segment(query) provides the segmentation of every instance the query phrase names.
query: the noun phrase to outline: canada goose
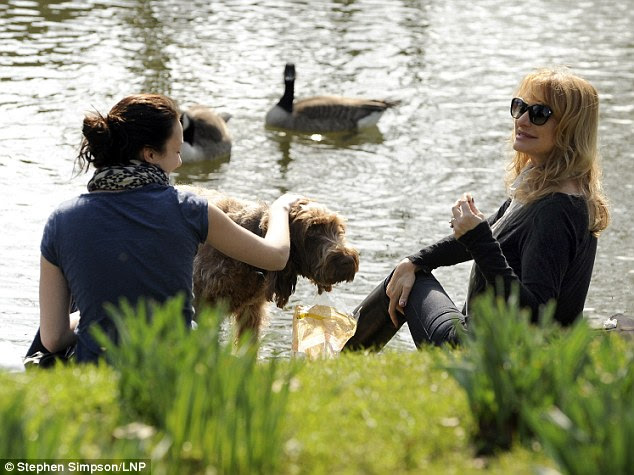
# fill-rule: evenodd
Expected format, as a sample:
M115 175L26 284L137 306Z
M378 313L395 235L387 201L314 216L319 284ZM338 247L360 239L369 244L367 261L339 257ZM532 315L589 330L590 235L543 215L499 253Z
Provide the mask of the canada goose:
M318 96L294 101L295 64L287 63L284 70L285 91L278 103L268 111L265 122L268 126L313 133L347 131L376 125L385 110L399 104L395 101L379 100L333 96Z
M211 108L200 105L194 105L182 113L183 138L184 142L181 148L181 157L184 162L193 162L212 159L230 154L231 150L231 138L226 125L231 116L225 113L217 113Z

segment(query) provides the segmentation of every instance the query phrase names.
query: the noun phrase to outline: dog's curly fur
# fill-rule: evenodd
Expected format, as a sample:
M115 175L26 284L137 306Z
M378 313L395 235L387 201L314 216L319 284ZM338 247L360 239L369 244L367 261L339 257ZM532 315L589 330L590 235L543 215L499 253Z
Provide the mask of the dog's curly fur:
M254 338L258 338L260 328L267 316L266 308L267 302L275 302L280 309L288 302L296 287L298 276L303 276L316 285L319 293L331 290L333 284L344 281L352 282L359 266L359 252L346 243L345 223L342 217L310 199L301 199L291 207L289 214L291 245L290 256L286 267L280 271L264 271L226 256L207 244L201 245L194 261L194 290L196 307L203 303L214 304L224 303L235 318L238 337L249 330ZM202 195L226 213L235 222L254 233L262 236L266 233L269 209L267 204L233 198L216 191L198 189L197 193Z

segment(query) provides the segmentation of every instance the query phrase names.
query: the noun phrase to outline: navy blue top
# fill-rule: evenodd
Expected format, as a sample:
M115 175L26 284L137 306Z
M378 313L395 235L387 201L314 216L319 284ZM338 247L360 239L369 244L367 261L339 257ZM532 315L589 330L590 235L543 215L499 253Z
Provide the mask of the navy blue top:
M520 304L532 310L533 321L537 320L540 308L550 300L556 300L555 320L566 326L581 315L589 287L597 248L597 238L590 232L587 206L584 198L562 193L555 193L524 207L510 218L499 226L493 226L505 213L511 201L506 201L498 211L488 219L456 240L453 236L449 236L409 257L412 262L429 271L441 266L452 265L474 259L469 286L466 311L468 315L468 302L490 285L495 288L497 279L501 278L504 284L504 293L508 296L514 284L519 286Z
M80 314L76 355L78 361L94 360L101 351L87 332L89 326L97 322L112 335L112 325L104 308L105 303L119 304L121 298L125 298L134 306L140 297L148 301L162 302L182 292L186 296L184 316L188 325L193 318L192 291L193 260L199 244L206 240L208 229L208 200L190 193L178 191L172 186L153 184L136 189L114 192L95 192L84 194L63 203L51 214L45 226L41 246L41 253L49 262L60 268L68 283L73 300Z

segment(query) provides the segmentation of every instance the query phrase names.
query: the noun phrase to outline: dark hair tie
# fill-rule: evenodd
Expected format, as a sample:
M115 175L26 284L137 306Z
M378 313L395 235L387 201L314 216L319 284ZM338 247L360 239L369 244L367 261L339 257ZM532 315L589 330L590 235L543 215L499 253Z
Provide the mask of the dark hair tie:
M122 124L122 122L120 118L119 117L108 114L104 117L107 126L112 130L120 129Z
M124 122L119 116L107 114L105 118L106 123L109 130L112 141L119 153L119 161L122 161L124 156L126 156L128 144L128 136Z

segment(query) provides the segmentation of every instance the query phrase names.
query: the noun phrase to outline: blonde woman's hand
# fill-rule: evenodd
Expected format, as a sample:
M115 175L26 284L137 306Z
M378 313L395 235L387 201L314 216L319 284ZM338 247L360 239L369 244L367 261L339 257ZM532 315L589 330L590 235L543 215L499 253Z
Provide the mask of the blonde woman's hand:
M387 286L386 293L390 300L389 307L389 314L394 326L398 328L399 324L399 320L396 312L404 313L404 307L406 306L409 294L413 286L416 277L415 273L418 268L409 259L405 258L397 265Z
M457 239L469 231L473 229L479 224L485 220L485 216L477 208L474 203L474 199L471 194L467 193L457 200L451 211L453 216L450 222L450 225L453 229L454 237Z

